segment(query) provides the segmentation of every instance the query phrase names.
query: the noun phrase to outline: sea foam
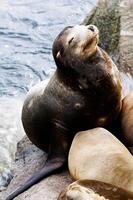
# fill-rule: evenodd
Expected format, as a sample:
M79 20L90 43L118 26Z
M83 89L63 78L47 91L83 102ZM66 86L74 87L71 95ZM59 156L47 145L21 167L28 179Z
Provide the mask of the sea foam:
M6 97L2 97L1 99L0 97L0 190L4 189L2 188L6 186L7 186L10 181L12 177L10 170L11 164L15 157L17 146L18 141L20 141L24 135L25 134L22 126L21 117L21 113L23 102L23 100L15 98Z

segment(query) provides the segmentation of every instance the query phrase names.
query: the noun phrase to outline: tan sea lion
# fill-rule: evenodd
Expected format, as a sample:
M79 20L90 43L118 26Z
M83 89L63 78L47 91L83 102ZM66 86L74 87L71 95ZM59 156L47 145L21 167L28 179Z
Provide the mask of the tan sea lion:
M123 189L110 184L101 182L102 181L88 180L79 180L74 182L64 189L60 194L58 198L58 200L133 200L133 193Z
M120 119L122 132L125 140L126 141L128 146L133 147L133 91L131 91L131 93L124 98L122 102L122 107Z
M58 68L45 89L42 86L38 91L34 90L28 94L23 107L22 120L25 131L30 140L37 146L48 153L48 157L43 169L32 177L17 190L5 200L10 200L24 191L45 177L63 168L66 166L68 153L74 135L79 131L84 130L98 126L106 126L117 117L121 109L121 82L117 68L105 51L98 47L99 32L96 26L92 25L85 26L83 25L77 25L75 26L67 27L58 35L53 44L53 54L57 67Z
M84 179L101 181L107 183L120 187L129 191L133 192L133 157L124 145L114 136L110 132L103 128L95 128L90 130L78 133L74 138L70 149L68 162L69 164L69 168L71 176L76 180Z

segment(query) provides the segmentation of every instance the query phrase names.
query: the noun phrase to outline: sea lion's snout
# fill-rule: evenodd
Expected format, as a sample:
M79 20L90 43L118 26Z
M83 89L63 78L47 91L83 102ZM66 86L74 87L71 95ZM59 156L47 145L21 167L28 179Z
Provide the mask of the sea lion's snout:
M67 39L67 42L69 45L73 43L77 43L79 42L81 43L93 38L97 35L99 35L99 31L97 27L94 25L91 24L86 26L84 25L78 25L74 26L71 30L70 28Z
M91 24L86 26L84 25L77 25L72 28L69 32L67 39L67 44L68 48L69 48L73 49L73 53L74 52L77 54L87 54L88 56L88 53L91 54L95 51L99 40L99 32L98 28L94 25Z
M94 25L91 24L89 25L84 26L89 30L90 30L95 33L98 34L99 34L99 32L98 28Z
M89 31L90 29L93 33L94 31L95 30L93 25L89 25L88 27Z
M96 51L98 42L99 40L99 32L98 28L94 25L90 24L91 25L78 25L66 27L57 37L54 42L53 47L53 55L55 59L56 62L60 60L61 60L62 56L64 60L65 55L71 55L72 58L74 54L75 55L81 56L87 56L87 57L91 55Z

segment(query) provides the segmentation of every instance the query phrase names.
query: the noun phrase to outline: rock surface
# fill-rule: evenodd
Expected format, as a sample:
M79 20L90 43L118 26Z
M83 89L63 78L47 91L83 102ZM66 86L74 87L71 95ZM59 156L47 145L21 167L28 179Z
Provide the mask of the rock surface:
M33 174L40 169L41 169L46 159L46 154L31 143L27 137L25 135L24 139L22 139L18 145L18 150L16 155L16 159L12 167L12 172L14 177L11 182L12 183L8 186L7 190L0 193L0 200L5 200L6 197L22 184ZM67 171L64 171L59 174L55 174L43 180L37 184L32 187L24 193L15 198L15 200L24 200L22 199L29 200L56 200L59 194L63 188L67 185L72 182L72 180L69 175Z
M133 76L133 25L132 21L133 17L133 1L129 0L111 0L113 1L105 0L99 0L97 5L83 22L85 24L90 24L90 23L94 24L99 28L100 32L100 46L108 52L112 57L117 64L121 71L128 72Z
M100 46L107 51L117 65L119 69L121 72L123 84L123 92L124 96L128 94L130 90L133 90L133 25L132 21L133 17L133 1L129 0L111 0L113 1L105 0L99 0L96 7L89 14L84 21L83 24L92 24L96 25L99 29L100 33Z

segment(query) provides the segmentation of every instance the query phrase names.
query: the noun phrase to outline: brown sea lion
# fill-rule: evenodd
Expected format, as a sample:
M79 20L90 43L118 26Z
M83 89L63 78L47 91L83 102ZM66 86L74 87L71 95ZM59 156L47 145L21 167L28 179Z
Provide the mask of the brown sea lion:
M88 180L78 180L69 185L66 189L62 191L58 198L58 200L133 200L133 192L128 191L110 184L101 182L102 181Z
M68 161L69 169L71 176L76 180L84 179L101 181L107 183L120 187L129 191L133 192L133 157L124 145L114 136L110 132L103 128L95 128L90 130L82 132L77 133L73 140L70 150L69 155Z
M120 117L121 127L124 138L127 143L128 146L133 147L133 91L123 99L122 104L122 108Z
M53 54L57 67L58 68L45 89L41 86L39 90L30 92L24 103L22 115L22 120L25 131L30 140L37 146L48 153L48 157L43 169L36 174L17 190L6 199L10 200L24 191L45 177L61 169L66 165L69 148L72 140L76 132L79 131L84 130L98 126L106 126L118 115L121 109L121 83L118 70L106 52L98 47L99 32L96 26L92 25L85 26L83 25L77 25L65 28L56 38L53 45Z

